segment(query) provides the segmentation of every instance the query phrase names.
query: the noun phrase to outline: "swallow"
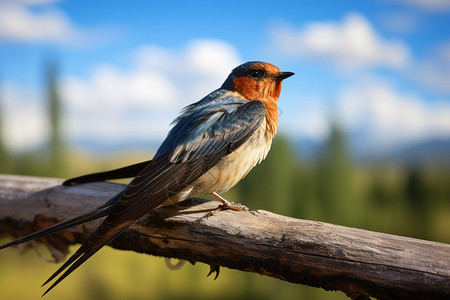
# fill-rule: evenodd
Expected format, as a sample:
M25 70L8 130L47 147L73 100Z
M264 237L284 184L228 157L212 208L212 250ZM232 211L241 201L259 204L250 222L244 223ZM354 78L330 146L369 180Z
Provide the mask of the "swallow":
M126 187L103 205L85 214L57 224L1 246L2 249L38 238L106 216L103 222L96 230L64 264L42 285L44 286L56 279L44 293L46 294L93 255L148 212L161 206L175 204L186 199L206 194L210 194L223 203L217 209L243 210L245 206L228 201L219 195L238 183L252 168L266 157L277 129L278 117L278 99L280 95L283 80L293 75L293 72L283 72L277 67L267 62L251 61L234 68L221 87L199 101L184 108L172 124L172 128L151 160L114 170L86 175L67 180L63 184L67 186L95 181L100 181L125 177L134 177Z

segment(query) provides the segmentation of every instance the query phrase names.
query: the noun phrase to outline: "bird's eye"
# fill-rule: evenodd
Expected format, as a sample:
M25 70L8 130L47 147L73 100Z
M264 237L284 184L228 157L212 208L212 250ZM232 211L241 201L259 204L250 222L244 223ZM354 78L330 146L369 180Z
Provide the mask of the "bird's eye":
M250 71L249 76L255 79L260 78L260 77L262 73L260 70L256 69Z

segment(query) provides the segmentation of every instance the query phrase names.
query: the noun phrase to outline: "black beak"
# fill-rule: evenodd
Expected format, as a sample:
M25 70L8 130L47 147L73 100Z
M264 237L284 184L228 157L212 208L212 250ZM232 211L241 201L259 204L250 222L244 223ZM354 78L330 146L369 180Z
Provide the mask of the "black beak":
M277 79L279 80L283 80L295 74L296 73L290 72L283 72L277 75L271 77Z

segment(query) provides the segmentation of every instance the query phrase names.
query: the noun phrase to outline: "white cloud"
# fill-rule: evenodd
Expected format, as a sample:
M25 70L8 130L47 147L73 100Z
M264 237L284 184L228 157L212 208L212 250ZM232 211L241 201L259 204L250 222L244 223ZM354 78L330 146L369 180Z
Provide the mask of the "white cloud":
M392 0L390 1L395 1L414 6L424 9L428 10L437 11L447 10L450 9L450 1L448 0Z
M89 35L74 24L65 13L53 5L54 0L20 0L16 1L12 0L2 0L0 3L0 40L26 42L34 43L39 42L50 42L61 43L71 45L80 45L89 42L93 42L92 33L94 31L97 33L102 32L103 39L109 38L112 33L104 29L94 29ZM39 11L33 10L34 7L39 7Z
M363 133L360 137L362 143L376 150L384 149L401 145L405 143L419 142L431 138L450 138L450 103L446 101L426 102L417 95L400 93L388 85L381 83L368 83L344 88L339 97L339 115L348 132L353 133Z
M176 91L169 79L161 73L143 70L121 71L115 67L107 65L97 66L92 72L90 77L84 80L72 77L67 77L64 82L64 92L68 103L73 110L82 110L91 109L97 107L104 107L104 109L123 109L125 104L130 107L149 107L156 108L167 107L174 100Z
M409 11L395 11L385 12L380 15L379 19L382 26L386 29L392 32L404 34L408 34L412 33L418 29L422 25L422 21L418 14L407 10Z
M1 86L2 110L2 128L6 146L13 151L19 151L29 149L41 145L48 137L48 124L44 107L42 101L43 97L41 93L35 90L27 90L10 83L5 83Z
M287 26L279 26L273 29L272 34L274 42L280 52L294 57L303 58L312 58L329 62L341 69L355 69L376 66L384 66L398 68L406 66L410 59L410 55L408 47L400 41L394 40L386 40L379 36L370 23L364 16L356 13L352 13L347 15L341 22L312 22L298 29Z
M236 49L231 45L225 42L218 40L198 39L190 41L181 51L173 51L152 45L143 46L138 49L135 54L135 59L136 65L145 70L156 70L169 76L176 81L176 85L182 94L192 95L195 98L203 97L212 87L218 88L217 83L221 84L232 69L240 63L240 58Z
M239 55L233 46L218 40L193 40L178 52L154 46L144 46L131 53L135 63L125 71L112 65L96 65L87 78L81 78L65 75L60 81L60 90L64 108L63 123L63 132L69 140L93 140L116 143L130 141L162 141L170 128L170 123L184 106L199 100L207 94L220 87L231 70L240 63ZM5 84L1 87L2 95L2 123L7 146L14 151L30 149L43 143L48 137L49 128L43 93L13 84Z
M415 79L422 84L435 91L441 92L450 93L450 40L437 46L430 57L421 62L416 63L409 74Z
M142 46L133 53L134 65L126 71L110 65L95 66L88 78L67 77L63 82L62 89L66 99L67 129L69 136L76 139L94 138L109 141L116 141L131 139L148 141L154 139L162 140L168 132L170 123L182 107L199 100L213 90L219 88L231 70L240 63L239 55L233 46L219 40L193 40L179 51L173 51L152 45Z
M161 73L148 70L141 70L123 71L111 66L99 66L94 69L89 77L84 79L68 77L63 80L62 89L66 102L67 126L68 134L73 137L80 138L91 138L110 141L115 141L126 138L143 138L147 135L153 135L147 130L161 130L160 126L154 129L153 119L159 119L157 114L168 114L169 109L174 107L178 92L169 78ZM141 122L136 122L137 118Z

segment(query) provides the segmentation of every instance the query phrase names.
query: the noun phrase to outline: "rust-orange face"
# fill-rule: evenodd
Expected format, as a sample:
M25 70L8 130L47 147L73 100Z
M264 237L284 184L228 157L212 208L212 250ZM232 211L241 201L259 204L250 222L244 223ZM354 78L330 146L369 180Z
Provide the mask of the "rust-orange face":
M281 70L272 64L263 62L250 62L243 64L234 69L221 88L226 88L238 92L246 99L250 101L256 100L267 101L277 101L281 91L282 84L282 80L295 74L291 72L281 72Z
M247 62L235 68L226 80L222 86L222 88L238 93L240 96L249 101L259 100L263 103L266 109L266 125L267 133L271 138L275 134L278 121L278 114L277 101L281 92L282 80L295 74L291 72L281 72L281 70L272 64L263 62Z

